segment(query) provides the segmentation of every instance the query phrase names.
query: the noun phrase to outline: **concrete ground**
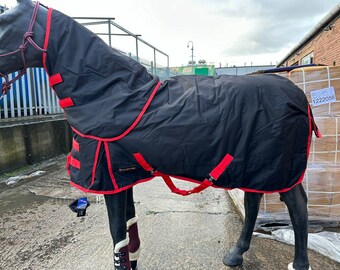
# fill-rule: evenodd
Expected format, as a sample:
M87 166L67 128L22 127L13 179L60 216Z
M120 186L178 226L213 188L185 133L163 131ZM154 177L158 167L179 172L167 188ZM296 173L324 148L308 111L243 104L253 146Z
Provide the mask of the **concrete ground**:
M92 204L87 210L87 216L79 218L67 207L71 201L85 195L68 185L68 177L64 168L64 157L42 165L29 168L29 170L45 170L43 175L23 180L10 188L4 183L0 184L0 269L8 270L29 269L73 269L93 269L102 270L113 269L112 256L112 244L109 232L106 210L102 196L86 194ZM226 251L236 242L241 229L242 223L226 191L211 188L197 195L182 197L171 193L160 178L134 187L136 207L140 220L139 224L142 243L142 252L139 262L140 270L192 269L217 270L235 269L250 270L267 270L286 269L294 254L294 248L277 241L253 237L251 249L246 253L243 266L232 268L223 265L222 259ZM310 250L309 255L313 270L333 270L340 269L340 264ZM181 188L192 186L188 183L181 183Z

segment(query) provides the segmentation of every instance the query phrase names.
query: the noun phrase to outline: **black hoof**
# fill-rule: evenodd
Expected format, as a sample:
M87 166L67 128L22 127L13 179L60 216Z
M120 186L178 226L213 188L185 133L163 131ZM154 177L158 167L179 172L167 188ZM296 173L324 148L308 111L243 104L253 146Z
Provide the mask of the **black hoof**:
M133 270L137 270L137 261L133 261L129 262L131 263L131 269Z
M242 265L243 261L243 259L242 255L235 254L229 253L225 255L223 259L223 263L227 266L232 266L230 267Z

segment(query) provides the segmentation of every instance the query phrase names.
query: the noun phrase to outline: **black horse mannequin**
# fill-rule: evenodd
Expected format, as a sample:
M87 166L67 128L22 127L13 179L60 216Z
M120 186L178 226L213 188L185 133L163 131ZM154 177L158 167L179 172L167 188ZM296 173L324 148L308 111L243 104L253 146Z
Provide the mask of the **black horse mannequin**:
M137 269L137 263L140 247L140 243L137 226L137 221L134 204L133 193L133 189L131 188L113 195L104 195L108 213L110 228L114 246L114 256L115 264L114 269L118 270L123 269ZM4 75L18 70L22 70L26 67L42 67L42 52L30 44L26 44L27 48L22 49L22 53L18 52L14 54L8 55L7 54L18 49L22 43L22 38L27 30L30 22L30 15L33 11L35 5L29 0L18 0L18 5L0 16L0 55L7 55L0 59L0 72ZM305 270L310 269L307 251L308 222L307 209L307 197L301 184L298 185L286 192L280 194L282 201L287 205L289 212L295 235L295 254L293 262L289 265L288 269ZM225 256L223 260L224 265L233 266L241 265L243 261L243 253L249 249L251 239L259 208L260 203L263 193L258 193L246 192L244 200L245 210L245 220L242 232L236 244ZM34 26L34 34L32 38L37 45L41 48L44 42L46 25L47 9L40 5Z

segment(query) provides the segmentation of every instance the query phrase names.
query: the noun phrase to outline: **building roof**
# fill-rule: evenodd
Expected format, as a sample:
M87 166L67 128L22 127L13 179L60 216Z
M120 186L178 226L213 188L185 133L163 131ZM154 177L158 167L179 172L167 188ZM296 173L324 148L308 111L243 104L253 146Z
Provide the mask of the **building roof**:
M329 27L331 23L335 20L339 18L340 14L340 4L338 4L317 24L294 48L277 64L277 67L282 66L284 63L286 61L293 55L297 52L322 31L323 31Z

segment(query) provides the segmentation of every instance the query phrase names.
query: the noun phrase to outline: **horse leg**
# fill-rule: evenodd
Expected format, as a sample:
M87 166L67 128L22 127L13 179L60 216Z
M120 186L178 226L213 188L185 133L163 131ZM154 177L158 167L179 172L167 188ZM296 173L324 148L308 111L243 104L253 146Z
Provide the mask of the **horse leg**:
M243 264L243 253L247 251L249 248L254 228L258 213L261 200L263 193L252 193L246 192L244 197L245 215L245 219L242 231L240 236L235 246L225 255L223 259L223 263L228 266L235 266Z
M291 220L294 232L295 240L295 252L294 261L288 267L288 269L293 270L293 269L300 270L306 270L310 269L307 251L308 231L308 220L307 201L307 197L303 187L301 184L299 184L287 192L284 193L280 193L281 198L287 206Z
M127 191L123 191L116 194L108 195L104 195L108 213L110 230L114 245L114 270L130 270L131 266L129 258L129 250L128 246L129 242L129 239L127 235L126 216L127 200Z
M132 188L127 191L127 207L126 211L127 219L127 229L129 237L129 246L128 244L131 263L131 268L134 270L137 268L137 260L138 260L141 248L140 247L140 240L138 232L138 228L137 224L138 218L136 215L135 210L133 195L133 188Z

